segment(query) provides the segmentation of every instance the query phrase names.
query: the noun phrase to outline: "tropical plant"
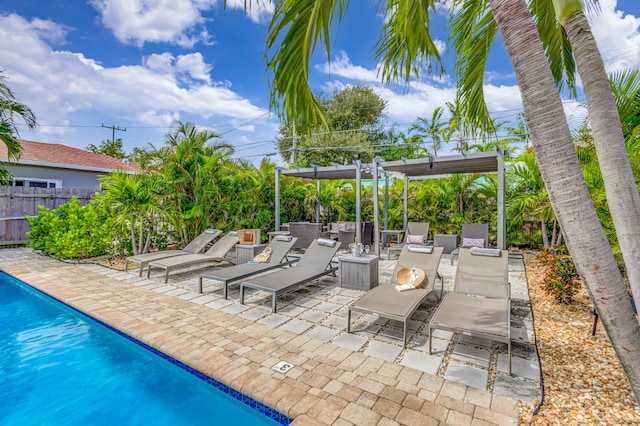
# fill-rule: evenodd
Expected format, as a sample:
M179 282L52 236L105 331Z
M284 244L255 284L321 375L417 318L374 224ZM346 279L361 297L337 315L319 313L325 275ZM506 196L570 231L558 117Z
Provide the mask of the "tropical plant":
M111 207L115 213L115 220L118 225L128 229L130 247L134 255L148 252L152 244L152 240L158 233L158 229L164 210L161 204L162 195L167 188L157 175L139 174L130 174L123 171L115 171L101 178L102 182L103 194L100 201Z
M86 150L96 153L107 155L116 158L126 158L126 154L124 150L122 138L118 138L114 140L104 140L97 146L93 144L89 144L86 148Z
M230 145L223 143L209 144L210 140L219 137L215 132L198 130L192 123L177 122L174 131L166 136L164 146L153 152L154 159L149 168L152 173L161 176L166 188L162 202L165 220L174 228L183 244L217 223L224 224L236 212L218 211L217 206L231 194L237 196L234 175L225 172L226 166L233 151Z
M351 163L355 158L365 162L371 162L378 151L383 137L382 126L383 113L387 103L369 87L352 86L335 93L330 97L318 93L318 101L326 115L330 130L319 128L311 123L304 123L300 120L291 121L280 129L280 135L277 140L279 150L283 158L288 158L290 163L301 166Z
M3 74L4 72L0 69L0 139L6 146L9 159L18 159L20 155L21 149L19 141L19 133L17 128L16 119L17 116L21 117L29 129L35 128L37 124L35 115L29 107L17 101L13 92L6 83L6 78ZM11 175L7 168L0 164L0 183L6 184Z
M33 217L26 216L32 231L27 232L28 240L26 244L36 250L40 250L44 253L61 259L77 259L94 257L117 250L119 246L112 244L120 238L119 228L111 211L109 205L94 199L84 206L80 206L78 199L74 196L70 201L53 210L40 206L38 215Z
M414 133L418 136L431 139L433 152L434 156L437 156L437 152L441 149L441 145L443 140L443 135L445 131L446 127L445 123L442 121L443 107L436 107L433 111L430 120L422 117L418 117L415 123L412 124L409 128L409 134Z
M474 0L454 1L453 16L465 11L479 12L469 16L467 31L451 33L458 42L458 58L466 58L477 52L473 44L482 44L485 50L491 43L487 43L487 20L496 22L490 26L490 41L499 29L520 85L525 115L535 154L553 206L566 238L567 244L579 271L594 298L594 302L635 393L640 395L640 371L634 367L640 364L640 326L633 313L626 291L626 287L597 216L581 171L556 85L560 78L555 79L546 57L540 35L525 2L521 0L492 0L481 2ZM286 117L326 125L326 119L308 84L309 59L319 39L323 39L326 53L330 57L330 31L336 9L342 14L347 4L341 1L317 2L310 0L283 0L277 2L267 41L268 65L273 71L273 104ZM403 0L384 2L385 21L375 53L381 61L381 75L385 82L420 74L420 65L427 64L428 71L439 67L439 56L429 33L429 10L435 8L435 1L419 2ZM484 103L475 102L471 108L487 109ZM465 103L473 101L467 93L462 99ZM478 43L478 30L486 43ZM477 75L485 69L481 66L473 70ZM482 79L480 75L479 92L482 92ZM480 52L481 62L487 60Z

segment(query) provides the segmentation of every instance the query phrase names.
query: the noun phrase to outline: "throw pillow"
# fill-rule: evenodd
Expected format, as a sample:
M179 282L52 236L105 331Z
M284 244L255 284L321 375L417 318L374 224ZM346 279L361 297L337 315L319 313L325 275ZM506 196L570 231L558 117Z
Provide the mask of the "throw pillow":
M406 238L406 242L410 244L424 244L425 240L425 236L423 235L415 235L407 234Z
M477 247L481 248L485 247L485 240L481 238L479 239L467 238L463 238L461 247L466 248Z

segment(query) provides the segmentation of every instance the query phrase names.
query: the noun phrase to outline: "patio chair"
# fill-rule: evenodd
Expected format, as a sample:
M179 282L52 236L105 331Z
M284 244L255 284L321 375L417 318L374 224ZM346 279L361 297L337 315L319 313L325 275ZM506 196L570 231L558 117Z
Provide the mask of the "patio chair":
M485 339L506 343L508 348L509 366L509 374L511 374L511 351L510 292L508 278L508 251L489 248L464 248L460 249L459 260L452 291L442 301L429 322L429 354L433 353L431 341L434 328Z
M318 223L300 222L289 223L289 229L290 235L297 238L297 241L292 250L303 250L308 247L311 242L319 238L319 233L322 232L322 224Z
M217 229L207 229L196 237L182 249L167 250L140 254L128 257L125 260L125 272L128 271L128 263L131 262L140 263L139 276L142 276L143 267L150 262L174 256L200 253L210 243L222 233L222 231Z
M231 262L225 255L239 242L238 237L236 232L229 232L218 240L216 243L203 254L191 254L166 258L156 261L150 262L147 271L147 278L150 278L151 268L159 268L165 270L165 278L164 283L168 282L168 278L169 274L172 270L195 265L201 265L206 266L212 263Z
M241 282L240 287L240 303L244 304L245 289L250 288L272 293L272 313L277 312L277 296L283 293L291 291L309 282L328 274L334 274L338 267L331 266L331 262L339 247L338 242L332 240L322 239L317 239L312 242L298 262L290 268L273 272L254 278L250 280Z
M286 260L287 255L297 240L295 237L277 236L269 243L268 247L272 250L269 262L265 263L246 263L220 269L199 275L198 282L198 292L203 293L203 279L209 279L222 282L223 286L223 296L225 300L228 299L228 286L232 283L248 277L272 270L277 268L281 268L297 262L299 258L291 260Z
M390 259L391 251L400 252L406 243L413 244L426 244L428 239L428 233L430 225L430 222L408 222L407 227L405 233L405 239L403 243L398 244L392 247L387 243L387 259Z
M454 260L459 256L460 248L483 247L489 247L488 239L489 237L489 231L488 224L463 224L462 227L460 247L453 250L450 255L451 265L454 266Z
M402 322L404 326L403 337L403 347L406 347L408 321L416 310L430 294L435 291L435 280L440 277L440 298L442 294L442 278L437 271L443 251L443 247L431 247L431 253L427 253L428 249L424 247L419 251L413 251L412 245L405 245L400 254L390 280L388 284L381 284L373 288L351 304L348 309L347 322L347 332L351 333L351 312L354 311L376 315ZM425 270L426 280L425 287L399 292L394 287L398 284L397 275L400 270L412 266Z

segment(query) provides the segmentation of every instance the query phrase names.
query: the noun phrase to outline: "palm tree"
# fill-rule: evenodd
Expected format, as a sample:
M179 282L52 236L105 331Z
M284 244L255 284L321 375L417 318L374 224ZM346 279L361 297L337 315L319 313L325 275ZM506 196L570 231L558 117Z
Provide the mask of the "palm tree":
M28 128L33 129L37 125L35 116L31 109L16 100L14 94L5 82L6 78L0 69L0 140L6 145L9 159L18 159L21 152L21 147L19 141L19 133L15 122L17 116L21 116ZM10 178L10 172L4 166L0 165L0 181L5 181Z
M553 0L558 19L564 28L572 48L583 84L595 150L599 161L610 211L624 260L629 281L636 305L640 305L640 231L640 197L635 182L622 130L620 117L609 79L599 50L584 11L584 2L580 0Z
M436 107L433 112L430 120L422 117L418 117L415 123L409 127L409 133L415 132L419 136L423 138L431 138L433 145L433 153L437 158L437 153L441 148L442 139L445 126L441 119L444 109L441 107Z
M490 5L495 22L494 33L500 30L521 88L526 119L539 167L574 260L589 290L622 365L636 394L640 395L640 371L635 366L640 365L640 326L634 316L624 282L598 219L580 168L553 75L545 54L539 33L525 2L521 0L491 0L487 3L474 0L459 0L466 6L477 4ZM344 1L283 0L276 2L275 11L269 30L267 45L270 50L279 45L269 56L268 65L273 71L273 104L283 115L326 125L326 120L309 86L309 59L318 41L322 41L326 52L330 56L330 28L337 8L340 18L346 6ZM420 74L418 63L427 65L427 71L440 70L439 54L429 34L429 11L435 9L436 1L397 0L384 2L385 21L376 50L376 55L381 61L381 77L387 82ZM466 40L473 38L473 31L456 34Z
M625 285L588 191L575 150L558 91L550 68L546 60L541 40L531 14L524 1L502 0L489 0L494 18L501 32L505 47L513 65L521 90L525 115L535 154L553 206L564 233L568 248L574 259L576 266L588 289L631 385L636 394L640 394L640 372L636 367L640 362L640 326L634 315Z
M152 171L164 177L165 183L170 186L163 201L167 220L179 234L182 242L188 241L208 227L217 219L214 213L226 194L234 194L235 188L233 176L222 171L233 150L231 146L223 143L209 144L210 140L219 137L215 132L198 130L196 126L191 123L178 122L174 131L166 136L164 146L154 152L155 162L151 167Z
M134 255L145 253L149 251L154 228L162 211L160 204L162 183L156 175L128 174L122 171L115 171L102 178L103 195L98 199L114 210L116 224L123 226L128 229L131 246Z

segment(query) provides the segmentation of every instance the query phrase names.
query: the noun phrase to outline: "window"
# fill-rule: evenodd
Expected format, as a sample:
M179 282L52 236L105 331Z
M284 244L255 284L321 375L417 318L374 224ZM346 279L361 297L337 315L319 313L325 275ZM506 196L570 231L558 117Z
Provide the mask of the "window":
M62 181L58 179L48 179L26 178L13 178L13 186L19 187L42 188L57 188L62 187Z

